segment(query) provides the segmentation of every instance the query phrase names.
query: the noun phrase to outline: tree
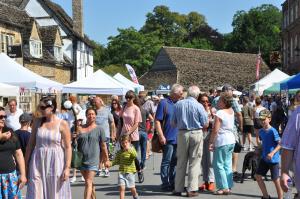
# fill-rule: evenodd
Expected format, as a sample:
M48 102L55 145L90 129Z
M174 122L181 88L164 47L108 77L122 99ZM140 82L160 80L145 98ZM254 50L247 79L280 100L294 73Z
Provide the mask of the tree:
M105 47L102 45L94 41L92 41L92 42L94 46L93 53L94 59L94 63L95 69L101 68L105 66L108 62L109 58L109 56Z
M259 7L253 8L247 12L243 11L239 11L234 15L232 24L233 28L233 32L230 34L225 36L225 50L236 52L258 53L259 47L262 53L262 56L267 63L269 63L269 55L271 51L280 50L281 44L280 31L282 16L280 10L276 7L269 4L265 4Z
M103 68L102 69L104 72L112 76L113 76L118 73L119 73L128 78L128 79L132 79L131 78L128 72L126 67L123 65L124 66L120 65L110 65L106 66Z
M146 72L149 68L154 60L155 56L163 44L155 33L143 34L131 27L126 29L118 29L119 33L116 37L109 37L109 43L107 47L107 51L109 56L109 64L122 65L124 66L126 63L132 65L136 70L138 76Z

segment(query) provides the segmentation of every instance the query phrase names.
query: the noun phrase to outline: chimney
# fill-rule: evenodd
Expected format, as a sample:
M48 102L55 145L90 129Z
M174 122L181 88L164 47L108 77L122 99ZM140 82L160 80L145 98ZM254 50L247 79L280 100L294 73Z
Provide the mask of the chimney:
M78 33L83 37L84 37L83 22L83 0L72 0L72 5L73 23L73 30Z

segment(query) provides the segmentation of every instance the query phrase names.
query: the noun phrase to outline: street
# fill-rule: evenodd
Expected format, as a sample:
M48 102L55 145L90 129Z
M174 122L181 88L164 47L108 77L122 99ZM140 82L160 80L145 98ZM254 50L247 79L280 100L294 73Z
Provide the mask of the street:
M160 189L160 178L159 171L161 158L161 154L154 153L149 159L146 164L147 167L145 171L145 180L143 184L136 183L137 190L141 198L145 198L152 199L157 198L161 199L170 198L181 198L183 197L173 196L169 193L162 192ZM95 183L97 198L106 199L115 199L119 197L118 187L117 182L117 167L112 167L111 171L111 175L109 178L95 177ZM245 199L250 198L261 198L261 193L256 182L249 178L244 180L244 184L239 183L235 183L232 191L232 195L226 196L229 198L241 198ZM79 182L72 184L72 199L82 199L84 191L84 183L79 181L80 177L78 174L77 181ZM268 181L266 185L270 195L275 198L277 197L276 191L274 185L272 181ZM224 198L224 196L216 196L209 193L200 193L197 198L207 199L210 198ZM239 158L239 171L241 171L242 163L246 152L242 152ZM130 191L127 191L126 198L132 198ZM269 180L270 180L270 176L268 176Z

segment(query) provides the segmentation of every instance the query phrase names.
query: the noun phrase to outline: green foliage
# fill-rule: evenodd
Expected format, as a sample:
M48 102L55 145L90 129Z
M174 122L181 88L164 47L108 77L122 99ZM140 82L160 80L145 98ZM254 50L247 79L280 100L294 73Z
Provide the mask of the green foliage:
M258 53L259 47L262 53L262 57L269 63L269 54L271 51L280 50L281 39L280 36L280 29L281 25L282 15L280 11L277 7L268 4L264 4L259 7L253 8L248 12L242 11L238 11L234 16L232 24L233 28L233 32L225 37L225 42L224 48L228 51L239 52Z
M138 31L131 27L127 29L119 29L119 35L109 38L109 43L107 47L107 51L109 55L110 60L109 64L118 64L122 65L129 64L133 66L136 70L137 75L141 75L147 71L151 65L155 56L159 50L161 48L162 44L158 37L153 33L148 34L144 34Z
M98 68L102 68L110 74L121 72L129 77L127 70L124 66L126 63L132 65L135 69L138 76L144 74L151 66L159 50L163 46L172 46L213 50L222 50L243 53L257 53L260 46L263 59L269 63L269 55L270 51L280 50L281 39L280 41L281 14L280 10L272 5L264 5L252 9L247 12L243 11L239 11L234 15L232 24L234 32L223 35L208 25L204 16L196 12L191 12L185 15L170 11L169 7L163 6L156 6L153 10L147 14L145 23L139 31L132 27L122 29L118 29L119 35L109 37L109 44L105 47L95 42L94 59L94 65Z
M119 73L131 80L131 78L125 66L117 65L109 65L107 66L106 66L103 68L102 69L104 72L112 76L113 76L118 73Z

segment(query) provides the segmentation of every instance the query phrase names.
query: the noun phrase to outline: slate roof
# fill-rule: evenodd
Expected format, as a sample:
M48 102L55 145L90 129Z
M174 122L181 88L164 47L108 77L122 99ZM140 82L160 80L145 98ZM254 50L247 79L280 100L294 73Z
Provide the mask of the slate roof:
M6 4L5 1L1 0L0 3L0 19L2 23L9 24L14 26L23 27L30 21L30 18L25 11L20 9L16 7L12 4L13 1L13 0L10 2L11 4Z
M14 6L19 8L21 5L23 1L24 0L1 0L1 2L6 4L9 5Z
M44 26L39 28L41 35L41 39L43 43L44 46L53 46L55 42L56 36L57 31L60 32L58 26Z
M235 53L219 51L204 50L188 48L170 47L162 47L157 56L150 70L142 76L139 80L140 83L145 86L145 89L152 90L156 90L160 84L167 84L171 85L175 83L179 83L186 87L195 84L199 86L202 91L207 91L211 88L215 88L224 84L224 83L228 83L236 87L241 85L245 88L249 88L249 85L255 82L256 66L257 54ZM270 72L270 70L266 64L262 61L260 72L260 77L264 76Z
M53 13L67 28L73 35L84 42L91 47L95 47L94 46L92 42L86 35L83 37L77 32L73 29L73 21L71 17L67 14L61 6L55 3L50 0L37 0L42 4L40 5L44 5L53 12Z

